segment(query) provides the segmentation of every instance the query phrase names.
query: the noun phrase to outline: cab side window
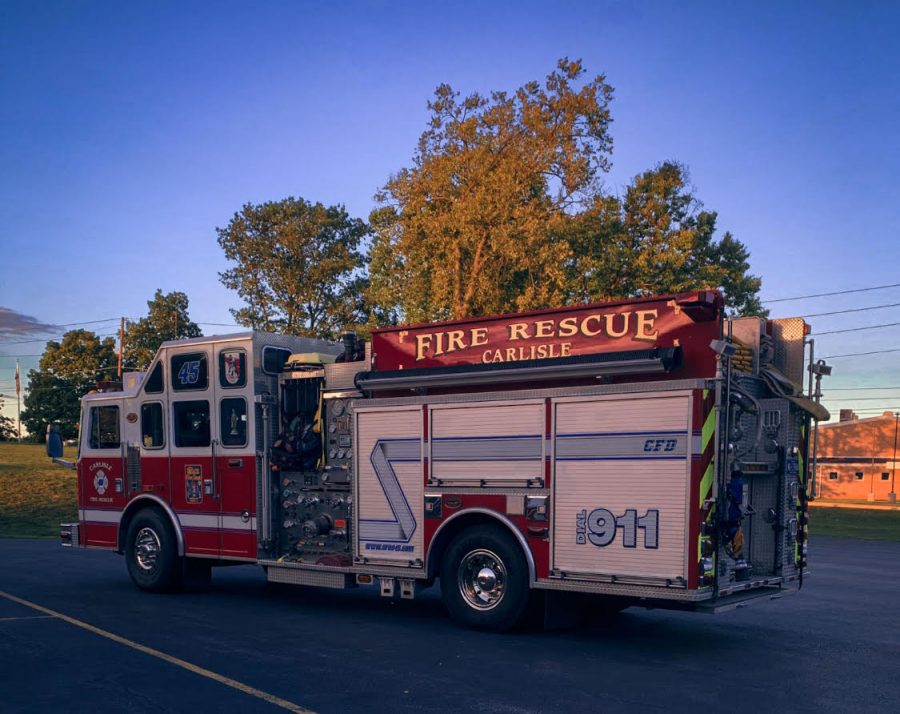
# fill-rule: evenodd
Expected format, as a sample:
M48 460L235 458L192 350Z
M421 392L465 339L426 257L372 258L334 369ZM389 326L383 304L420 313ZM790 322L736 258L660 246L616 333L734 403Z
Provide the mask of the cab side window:
M227 447L245 446L247 442L247 413L246 400L242 398L225 398L220 401L220 415L221 443Z
M172 387L175 391L202 390L206 389L208 385L208 365L205 353L187 353L189 354L174 355L171 359L171 377Z
M98 406L90 409L90 427L89 446L93 449L108 449L119 448L120 444L119 419L119 406Z
M162 448L165 444L165 434L163 420L163 408L161 403L157 402L146 403L141 405L141 427L142 443L145 449L155 449Z
M208 400L189 401L177 402L173 404L174 446L179 447L203 447L210 446L210 409Z
M146 378L144 384L144 393L162 393L164 387L162 369L163 369L162 360L155 365L155 366L148 376Z

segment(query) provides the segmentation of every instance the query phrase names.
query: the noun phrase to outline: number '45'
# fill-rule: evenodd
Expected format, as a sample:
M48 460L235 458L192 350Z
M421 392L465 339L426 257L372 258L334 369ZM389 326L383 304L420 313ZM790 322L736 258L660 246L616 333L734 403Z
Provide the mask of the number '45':
M626 548L637 548L637 533L639 529L643 531L643 548L656 549L659 545L659 511L652 508L639 518L636 509L628 509L620 516L616 516L607 509L599 508L588 513L583 509L576 517L576 543L583 543L587 540L597 547L606 547L613 543L620 528L622 532L622 545Z
M182 384L196 384L199 379L199 371L200 363L199 359L194 361L186 361L181 367L178 373L178 378Z

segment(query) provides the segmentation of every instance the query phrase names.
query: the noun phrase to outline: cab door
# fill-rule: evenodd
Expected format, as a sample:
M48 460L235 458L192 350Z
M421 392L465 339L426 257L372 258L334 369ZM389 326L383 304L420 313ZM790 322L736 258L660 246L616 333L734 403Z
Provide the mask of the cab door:
M219 557L221 552L220 537L220 509L213 455L214 450L215 418L214 390L211 384L211 354L210 345L190 344L167 349L167 364L169 391L169 445L172 492L171 503L183 528L186 555Z
M80 519L84 528L83 545L115 549L117 543L119 518L125 505L125 443L123 433L124 404L122 399L98 398L85 400L84 413L84 425L81 437L81 450L77 466L81 508Z
M218 497L221 553L223 557L256 559L256 466L252 422L252 380L248 374L250 342L226 342L215 345L213 390L215 406L213 418L216 428L212 444L215 479Z

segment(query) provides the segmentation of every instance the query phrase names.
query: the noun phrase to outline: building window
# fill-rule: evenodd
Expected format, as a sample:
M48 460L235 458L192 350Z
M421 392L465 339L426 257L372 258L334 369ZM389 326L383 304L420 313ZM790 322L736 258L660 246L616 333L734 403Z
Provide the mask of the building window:
M155 449L162 448L165 444L165 440L163 422L163 408L161 403L157 402L147 403L141 405L141 421L142 443L145 449Z
M864 475L863 472L858 471L854 473L855 480L859 481L863 480Z
M890 473L888 472L882 472L881 475L881 479L882 481L886 481L890 480Z
M838 473L836 472L829 472L828 475L828 480L831 481L837 481L838 479Z
M208 367L205 353L188 353L171 357L171 377L173 389L177 391L194 390L202 390L207 388L208 382Z
M119 406L114 406L91 407L90 430L90 437L89 444L91 449L108 449L119 448L120 444L119 429Z
M210 415L209 402L205 400L191 401L177 402L173 404L174 428L174 446L179 447L210 447Z

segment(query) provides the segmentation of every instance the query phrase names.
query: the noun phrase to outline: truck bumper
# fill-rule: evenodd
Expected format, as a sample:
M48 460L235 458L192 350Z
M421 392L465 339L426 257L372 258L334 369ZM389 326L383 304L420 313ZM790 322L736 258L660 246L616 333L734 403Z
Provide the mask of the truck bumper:
M64 547L81 547L79 528L79 523L66 523L60 524L60 529L59 533L60 537L60 544Z

